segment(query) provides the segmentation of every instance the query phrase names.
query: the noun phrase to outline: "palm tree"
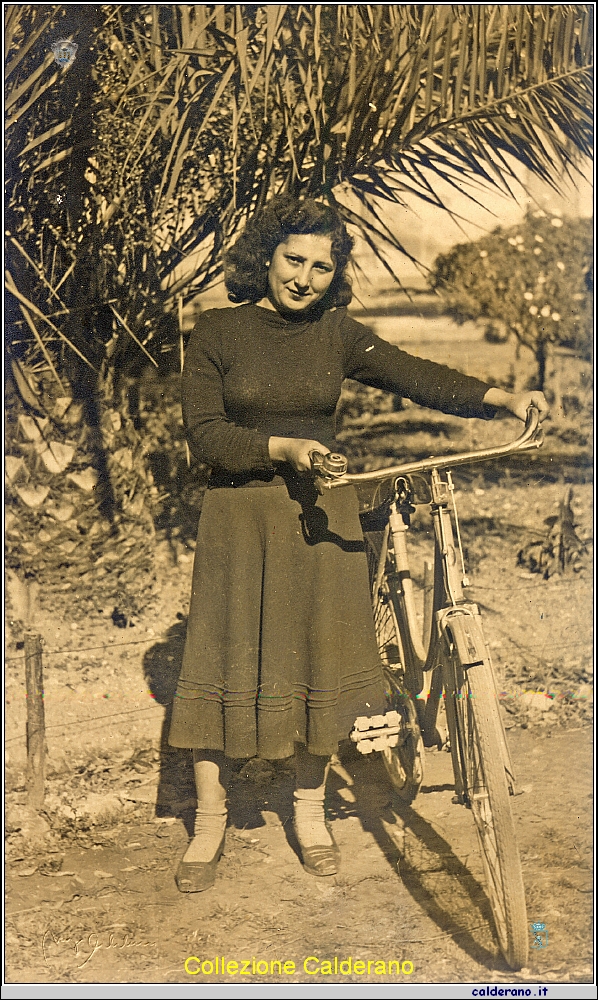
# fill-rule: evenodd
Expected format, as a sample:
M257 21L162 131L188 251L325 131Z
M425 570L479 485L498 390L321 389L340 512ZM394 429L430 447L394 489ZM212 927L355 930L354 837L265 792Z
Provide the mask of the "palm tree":
M414 195L442 208L435 181L468 187L473 198L480 181L509 191L516 161L549 183L575 166L576 154L591 154L592 5L269 5L126 5L102 8L102 16L69 32L80 44L75 64L66 71L57 68L48 49L51 41L73 26L61 6L8 5L7 155L12 207L28 217L15 227L25 242L45 236L43 252L32 256L53 290L60 283L62 301L72 306L71 287L80 300L82 267L95 274L87 299L97 307L122 306L119 340L155 338L154 324L182 291L188 299L217 275L219 250L250 212L280 188L333 199L369 239L401 247L379 215L384 201L401 204ZM76 335L75 345L93 354L93 345ZM35 276L33 266L21 255L24 273Z
M90 424L99 427L104 409L133 434L125 403L128 377L148 363L177 362L181 343L176 311L219 275L221 249L254 210L280 189L320 197L335 203L385 263L387 248L405 249L385 221L384 204L405 204L415 196L443 209L439 180L479 198L480 184L510 192L518 164L552 184L592 150L592 5L282 5L125 5L92 6L86 20L74 22L68 5L6 5L8 302L11 366L25 404L56 416L34 380L37 371L53 400L80 391ZM115 494L113 453L126 447L116 432L97 441L95 465L105 466L105 510L127 507L127 474ZM62 36L79 45L74 63L64 70L55 65L50 44ZM136 497L149 492L135 454Z

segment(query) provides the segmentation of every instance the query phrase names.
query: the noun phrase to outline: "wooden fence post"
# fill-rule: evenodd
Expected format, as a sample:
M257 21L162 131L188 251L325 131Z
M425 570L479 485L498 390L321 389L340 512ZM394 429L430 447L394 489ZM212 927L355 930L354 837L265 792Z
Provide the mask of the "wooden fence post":
M43 807L45 792L45 778L46 748L42 654L41 636L32 631L26 631L24 644L25 654L27 712L26 734L27 738L28 788L28 806L37 811Z

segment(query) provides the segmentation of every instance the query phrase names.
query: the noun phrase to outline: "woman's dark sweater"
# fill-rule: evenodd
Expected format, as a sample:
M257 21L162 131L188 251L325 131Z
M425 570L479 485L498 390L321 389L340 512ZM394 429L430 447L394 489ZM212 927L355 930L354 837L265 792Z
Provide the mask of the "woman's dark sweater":
M182 381L183 414L190 448L196 458L213 468L212 485L235 485L254 480L260 483L274 480L275 470L268 453L269 436L304 438L318 441L333 449L335 436L334 413L345 377L406 397L419 404L460 416L490 419L496 411L482 402L489 386L482 381L430 361L417 358L384 341L347 315L345 307L326 311L316 317L287 320L275 311L250 304L230 308L210 310L200 316L188 345Z

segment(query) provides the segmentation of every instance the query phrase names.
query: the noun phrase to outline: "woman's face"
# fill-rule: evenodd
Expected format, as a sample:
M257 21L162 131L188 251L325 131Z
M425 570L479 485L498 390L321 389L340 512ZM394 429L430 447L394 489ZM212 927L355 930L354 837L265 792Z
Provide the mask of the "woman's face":
M269 301L278 311L290 313L299 313L311 308L324 297L334 277L335 267L331 254L331 240L328 236L312 234L291 235L276 247L268 267Z

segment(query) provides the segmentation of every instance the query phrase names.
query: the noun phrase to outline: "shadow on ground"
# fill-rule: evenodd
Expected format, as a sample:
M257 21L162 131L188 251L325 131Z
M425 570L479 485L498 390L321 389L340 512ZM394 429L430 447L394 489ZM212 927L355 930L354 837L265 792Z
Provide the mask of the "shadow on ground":
M353 782L352 789L356 800L354 808L364 831L372 834L394 877L398 874L401 882L412 898L436 925L441 933L450 936L458 946L477 962L491 970L507 968L506 963L481 942L476 930L492 926L491 908L483 888L449 843L424 817L397 797L389 785L381 760L374 754L372 760L362 758L350 747L342 755L343 766L350 775ZM420 795L441 791L452 791L454 786L443 783L422 786Z

